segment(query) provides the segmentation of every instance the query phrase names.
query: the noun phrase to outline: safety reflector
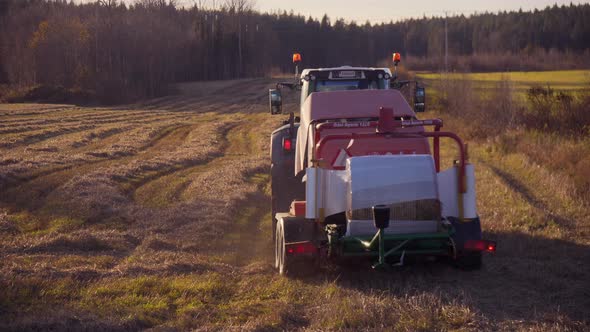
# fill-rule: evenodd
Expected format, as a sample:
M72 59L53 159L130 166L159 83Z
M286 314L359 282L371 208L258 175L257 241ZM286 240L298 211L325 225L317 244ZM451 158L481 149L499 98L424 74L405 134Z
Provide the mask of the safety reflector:
M283 149L286 151L291 151L292 149L292 140L289 138L283 138Z
M464 249L469 250L476 251L480 251L495 252L496 250L496 242L492 241L482 240L467 240L464 245Z
M490 252L495 252L496 250L496 244L494 243L488 243L487 247L487 251Z
M302 241L304 242L299 242L289 243L285 244L286 253L289 255L313 254L314 254L318 252L318 248L311 242L307 241Z
M346 150L341 148L340 150L332 162L332 167L336 169L344 169L346 165L346 160L350 157L351 157L350 153Z

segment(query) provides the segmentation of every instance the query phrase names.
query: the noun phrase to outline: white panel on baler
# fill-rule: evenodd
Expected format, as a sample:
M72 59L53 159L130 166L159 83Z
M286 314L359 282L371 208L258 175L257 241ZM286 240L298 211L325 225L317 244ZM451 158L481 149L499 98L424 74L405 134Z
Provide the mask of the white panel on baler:
M451 216L456 217L460 217L458 200L459 196L458 184L459 170L458 166L454 166L437 174L438 182L439 198L441 202L442 210L442 216L447 217ZM464 218L477 218L475 176L474 166L471 164L466 164L466 191L463 195L463 205L464 209L463 214Z
M382 204L388 205L398 203L422 200L438 199L436 172L433 159L430 155L380 155L378 156L370 156L352 157L348 159L346 168L349 182L347 193L347 211L351 211L370 208L375 205ZM401 220L397 221L392 220L385 233L395 233L399 234L410 233L437 232L437 220ZM372 220L348 220L347 235L363 235L374 234L376 230Z

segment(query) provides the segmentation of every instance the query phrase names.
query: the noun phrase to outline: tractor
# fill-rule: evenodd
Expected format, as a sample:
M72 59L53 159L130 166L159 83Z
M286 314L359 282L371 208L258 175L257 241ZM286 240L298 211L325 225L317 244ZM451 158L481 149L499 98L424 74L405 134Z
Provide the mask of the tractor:
M419 82L398 80L397 69L401 55L393 53L394 72L387 68L344 67L305 69L299 75L300 53L293 56L296 76L294 81L278 83L275 89L269 89L270 114L282 114L282 89L287 88L301 92L299 117L291 112L288 119L271 134L271 192L275 265L280 274L296 275L314 271L321 262L344 259L371 259L375 269L384 269L419 256L442 257L465 269L478 269L482 266L482 252L496 252L496 242L482 239L481 223L476 209L474 166L469 163L465 144L455 133L442 131L442 119L419 120L415 115L425 111L426 101L425 89ZM450 139L456 143L460 155L450 168L441 171L440 139ZM413 110L401 91L407 87L413 90Z

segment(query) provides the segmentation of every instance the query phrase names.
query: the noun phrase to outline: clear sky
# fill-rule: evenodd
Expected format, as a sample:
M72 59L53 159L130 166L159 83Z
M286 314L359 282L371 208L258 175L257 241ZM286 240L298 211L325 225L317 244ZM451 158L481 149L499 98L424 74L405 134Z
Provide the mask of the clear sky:
M537 8L541 9L556 3L559 5L572 3L577 4L589 2L578 0L402 0L313 0L255 0L257 10L265 12L274 12L278 10L285 10L319 18L326 12L331 19L342 18L349 20L354 20L358 23L363 23L368 20L374 23L387 22L391 20L396 21L405 18L427 16L443 16L446 12L457 15L462 13L466 15L487 11L495 12L503 10L516 10L520 8L527 10ZM225 0L206 0L206 2L220 4ZM178 0L182 4L191 4L194 0Z
M588 1L572 0L451 0L406 0L402 1L388 0L356 0L352 1L346 0L256 0L256 8L262 11L290 10L307 16L320 17L326 12L332 19L340 17L350 20L356 20L359 24L367 20L372 22L395 21L405 18L427 16L443 16L447 10L451 14L463 14L467 15L476 12L510 10L516 10L520 8L527 10L537 8L541 9L556 3L559 5L572 3L576 4L583 3L588 3Z
M363 23L368 20L372 23L378 23L425 16L444 16L445 12L451 15L458 15L462 14L469 15L474 13L506 11L541 9L555 4L562 5L590 3L590 0L396 0L256 0L252 0L255 4L254 9L263 12L292 11L296 13L317 18L321 18L324 14L328 14L332 21L338 18L343 18L349 21L354 19L358 23ZM203 3L209 6L214 4L218 7L227 0L176 0L180 6L189 6L195 3ZM97 0L76 0L80 2L92 2ZM133 3L137 0L122 0L127 3Z

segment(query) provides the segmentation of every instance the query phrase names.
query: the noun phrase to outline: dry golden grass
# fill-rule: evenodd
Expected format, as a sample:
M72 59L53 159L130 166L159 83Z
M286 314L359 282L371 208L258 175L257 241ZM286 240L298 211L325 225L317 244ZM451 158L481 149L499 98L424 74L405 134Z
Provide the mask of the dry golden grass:
M0 105L0 330L135 330L153 328L160 330L384 330L414 331L451 330L471 331L490 330L572 331L589 329L587 314L590 308L588 289L589 271L588 213L570 189L571 178L532 161L516 150L505 154L486 141L470 145L472 160L477 163L479 205L486 236L499 241L499 253L486 257L482 271L462 272L439 262L422 262L385 273L374 273L368 264L323 267L316 275L301 279L282 278L272 269L268 146L270 133L284 118L267 115L267 91L272 82L264 79L179 86L180 95L113 109L92 109L45 105ZM452 149L445 144L445 152L452 158Z

